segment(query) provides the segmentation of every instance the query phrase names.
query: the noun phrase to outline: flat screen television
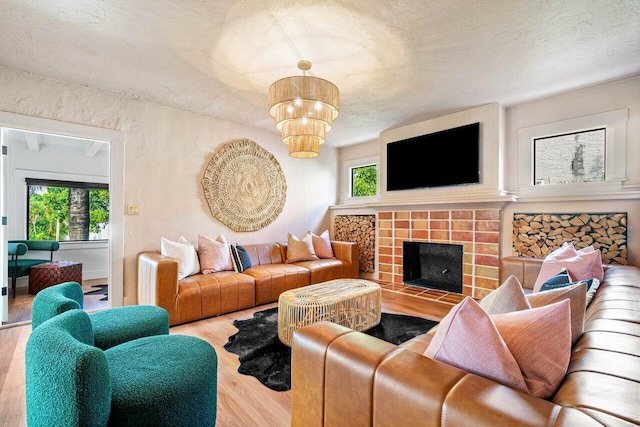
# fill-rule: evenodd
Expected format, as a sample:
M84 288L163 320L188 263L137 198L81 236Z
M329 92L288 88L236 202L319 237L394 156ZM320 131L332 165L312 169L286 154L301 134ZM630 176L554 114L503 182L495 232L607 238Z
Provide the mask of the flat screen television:
M387 191L393 191L470 184L480 183L480 123L473 123L467 125L388 143L386 165Z

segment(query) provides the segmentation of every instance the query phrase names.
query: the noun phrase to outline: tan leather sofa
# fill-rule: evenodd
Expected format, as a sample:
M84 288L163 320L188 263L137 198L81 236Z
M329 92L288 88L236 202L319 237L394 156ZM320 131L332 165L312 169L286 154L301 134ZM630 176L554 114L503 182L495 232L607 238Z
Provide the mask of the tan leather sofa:
M326 322L299 329L294 335L292 353L292 426L503 426L628 426L640 424L640 269L630 266L617 266L606 269L605 276L586 314L584 333L573 347L570 364L565 378L550 401L534 397L421 355L430 340L425 334L399 347L341 326ZM541 264L540 260L509 257L501 260L501 278L514 273L528 289L532 288Z
M208 274L196 274L178 281L178 267L177 262L156 252L143 252L138 255L138 303L157 305L166 309L169 313L171 326L236 311L276 301L283 291L338 278L357 278L359 274L359 249L356 243L336 241L331 241L335 258L285 264L287 246L276 242L250 245L243 245L250 257L252 266L241 273L233 271L225 271Z

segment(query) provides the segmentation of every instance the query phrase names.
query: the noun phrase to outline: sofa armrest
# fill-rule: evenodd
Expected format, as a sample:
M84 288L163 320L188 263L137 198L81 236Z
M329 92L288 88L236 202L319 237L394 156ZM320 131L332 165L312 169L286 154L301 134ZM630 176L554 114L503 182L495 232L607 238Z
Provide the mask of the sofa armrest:
M292 397L291 426L340 426L349 420L350 425L467 425L482 426L599 425L594 419L574 408L568 408L537 398L391 344L370 336L330 322L321 322L297 329L293 336L292 353Z
M511 275L514 275L519 281L524 289L531 292L533 289L543 263L543 259L515 256L507 256L500 259L500 271L499 278L501 284Z
M178 262L157 252L143 252L138 255L138 267L137 284L138 304L145 304L156 305L164 308L168 311L170 316L177 316L175 303L178 291Z
M8 245L8 255L11 256L16 256L24 255L27 253L28 249L27 245L23 243L15 243L9 242Z
M332 240L331 245L336 259L343 261L350 266L348 274L345 278L359 278L359 245L353 242L337 241Z

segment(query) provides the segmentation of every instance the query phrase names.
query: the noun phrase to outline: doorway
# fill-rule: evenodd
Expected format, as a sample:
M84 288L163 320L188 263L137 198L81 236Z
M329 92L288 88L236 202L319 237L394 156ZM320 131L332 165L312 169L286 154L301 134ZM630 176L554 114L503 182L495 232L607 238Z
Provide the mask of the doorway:
M67 182L100 182L109 187L109 227L96 239L84 241L61 241L62 257L55 256L54 259L84 258L86 266L82 276L87 279L87 292L94 290L98 292L88 294L87 302L106 298L108 306L123 306L123 191L124 135L118 131L0 112L0 125L3 153L1 164L3 183L0 193L3 219L0 235L3 249L1 253L2 295L0 302L0 315L3 327L22 323L9 323L9 302L7 262L7 240L30 238L27 228L28 211L26 178ZM93 285L106 285L106 295L94 295L104 291L103 287L92 288ZM28 281L28 276L22 279L22 291ZM26 160L30 156L40 158L33 161Z

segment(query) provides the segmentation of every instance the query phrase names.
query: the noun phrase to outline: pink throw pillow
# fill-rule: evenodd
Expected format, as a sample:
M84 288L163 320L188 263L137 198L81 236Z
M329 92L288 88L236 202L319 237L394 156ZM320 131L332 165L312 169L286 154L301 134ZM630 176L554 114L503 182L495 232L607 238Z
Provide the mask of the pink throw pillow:
M569 362L571 348L570 303L565 300L539 308L535 308L490 316L471 298L467 297L457 305L444 317L424 355L540 398L550 398L553 394L566 374Z
M571 349L570 302L566 299L559 302L538 308L490 316L519 366L526 383L529 394L545 399L549 398L553 395L565 376L569 364Z
M320 258L334 258L334 255L331 244L328 230L326 230L319 236L309 231L308 233L311 235L314 249L316 255Z
M231 256L230 249L225 237L221 234L214 240L202 235L198 235L198 253L202 274L209 274L221 271L230 271L234 269L231 260Z
M546 280L558 274L565 267L573 281L585 280L595 278L601 281L604 275L602 267L602 262L600 249L591 252L579 254L570 258L558 259L546 257L543 262L538 276L534 285L533 292L538 292Z
M513 388L527 392L526 384L517 363L488 314L471 297L466 297L463 301L452 308L439 324L436 332L425 352L425 356L440 361Z

